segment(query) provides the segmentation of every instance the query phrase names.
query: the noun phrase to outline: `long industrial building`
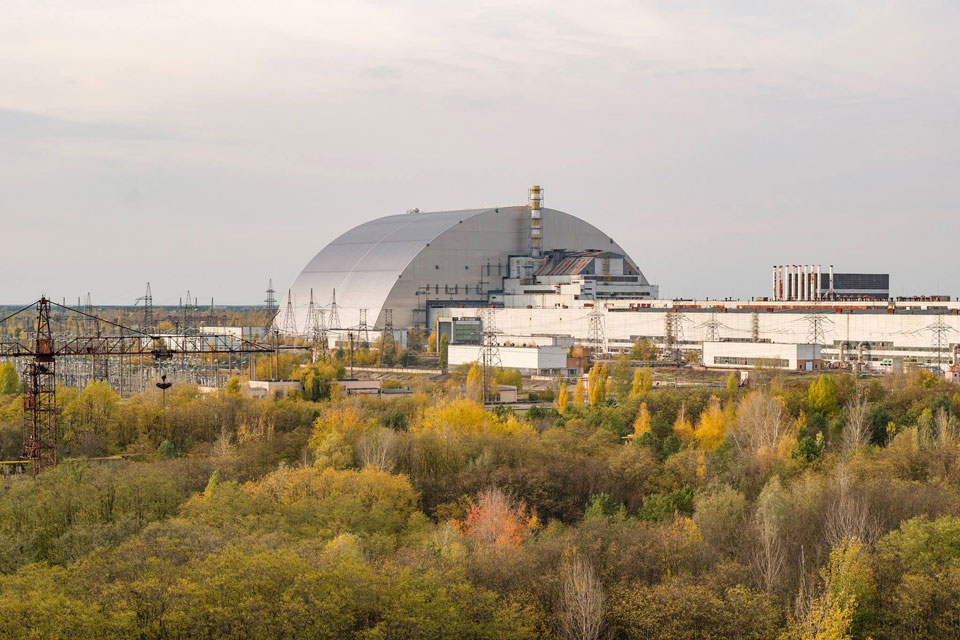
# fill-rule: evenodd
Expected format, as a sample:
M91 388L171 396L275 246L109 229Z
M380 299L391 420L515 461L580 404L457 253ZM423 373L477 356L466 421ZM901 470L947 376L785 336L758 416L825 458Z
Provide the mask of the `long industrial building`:
M628 349L638 340L647 339L671 358L702 351L704 342L816 344L823 362L857 362L877 368L900 363L942 368L960 361L960 304L939 297L890 300L888 274L838 273L818 265L780 265L773 268L772 295L746 301L662 300L639 266L616 241L579 217L543 207L543 191L536 185L529 190L527 205L429 213L414 212L385 217L361 224L330 243L311 260L296 279L281 306L291 308L296 327L283 326L287 332L310 333L311 309L331 339L390 326L399 332L414 326L446 333L452 344L476 344L482 331L531 342L578 343L611 353Z

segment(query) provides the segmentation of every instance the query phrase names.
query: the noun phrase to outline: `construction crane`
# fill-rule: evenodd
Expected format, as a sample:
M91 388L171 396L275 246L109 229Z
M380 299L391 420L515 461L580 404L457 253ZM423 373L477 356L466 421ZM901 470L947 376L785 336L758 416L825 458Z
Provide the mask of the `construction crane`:
M112 356L148 356L158 360L168 359L175 355L204 355L257 353L274 353L274 348L226 335L193 335L163 334L151 335L51 301L44 296L38 301L20 309L0 320L1 322L35 309L36 319L33 337L25 340L0 338L0 358L29 358L25 371L23 443L23 459L32 463L34 475L58 462L58 432L56 418L56 363L58 358L81 356L107 357ZM78 336L56 339L51 327L50 314L52 306L90 318L114 328L115 335Z

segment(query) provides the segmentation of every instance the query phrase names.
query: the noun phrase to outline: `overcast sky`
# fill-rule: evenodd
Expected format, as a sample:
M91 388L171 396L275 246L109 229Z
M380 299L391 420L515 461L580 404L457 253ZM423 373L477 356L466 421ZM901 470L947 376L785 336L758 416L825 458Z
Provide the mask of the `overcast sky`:
M0 0L0 231L4 267L0 272L0 303L29 302L41 294L72 300L90 291L95 303L132 303L150 280L156 303L174 303L187 292L224 303L260 303L269 277L281 291L328 241L362 221L416 207L426 210L523 203L530 183L544 185L546 205L583 217L617 239L665 296L767 296L773 263L834 263L839 271L889 271L894 294L960 293L960 263L956 251L960 229L960 54L960 3L955 0L878 0L494 1L228 1Z

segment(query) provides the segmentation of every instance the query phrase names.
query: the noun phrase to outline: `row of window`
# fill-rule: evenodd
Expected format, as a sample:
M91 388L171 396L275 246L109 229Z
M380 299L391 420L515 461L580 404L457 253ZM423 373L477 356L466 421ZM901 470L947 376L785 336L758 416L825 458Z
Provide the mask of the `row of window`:
M742 357L722 356L716 356L714 359L714 364L725 364L743 366L753 366L757 365L769 367L777 367L784 368L789 366L789 360L785 359L773 358Z

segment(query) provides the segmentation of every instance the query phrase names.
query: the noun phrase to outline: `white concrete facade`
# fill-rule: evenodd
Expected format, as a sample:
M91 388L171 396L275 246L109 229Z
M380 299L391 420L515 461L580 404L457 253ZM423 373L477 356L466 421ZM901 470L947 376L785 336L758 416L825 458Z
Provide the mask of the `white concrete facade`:
M675 308L680 327L679 345L682 350L700 352L702 342L711 338L710 322L715 319L717 337L724 341L784 343L805 344L812 342L811 331L818 323L822 332L823 360L870 363L899 362L924 366L960 364L960 302L921 302L909 301L805 304L737 301L686 301L654 300L631 306L626 301L600 305L606 351L627 351L637 339L645 338L663 347L667 314ZM515 341L522 336L546 336L571 337L580 344L589 337L589 315L592 310L582 304L574 308L498 308L494 313L497 329ZM435 309L437 314L466 316L481 310L457 309ZM937 326L943 325L941 349L936 348Z
M821 361L821 346L816 344L790 344L786 343L718 342L704 341L702 345L702 364L709 368L753 368L759 366L797 371L820 369Z
M517 347L502 346L498 349L502 368L517 368L521 373L531 375L551 375L565 373L567 350L561 346L547 346ZM482 345L449 345L448 350L448 365L453 366L481 361L482 355Z

